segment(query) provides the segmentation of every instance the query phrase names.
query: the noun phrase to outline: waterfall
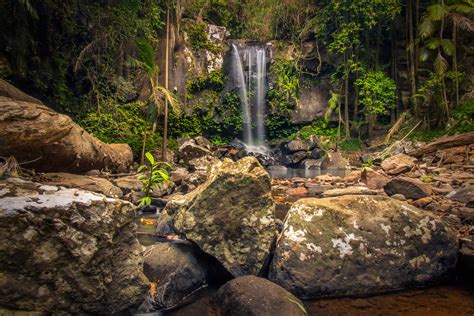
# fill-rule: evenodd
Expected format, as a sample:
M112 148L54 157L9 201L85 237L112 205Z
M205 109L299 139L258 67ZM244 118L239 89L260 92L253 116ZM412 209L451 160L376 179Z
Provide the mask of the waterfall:
M233 44L232 59L232 69L233 73L232 75L235 79L236 77L237 87L239 90L239 94L241 102L243 117L243 139L244 143L249 145L253 145L252 128L251 112L247 87L245 80L245 76L241 60L238 49L235 44Z
M244 63L241 58L237 47L234 43L232 46L232 75L236 83L238 89L242 107L243 125L243 142L254 151L265 151L264 147L265 135L265 121L266 101L265 103L267 89L266 52L264 47L245 47L243 56L247 68L245 72Z

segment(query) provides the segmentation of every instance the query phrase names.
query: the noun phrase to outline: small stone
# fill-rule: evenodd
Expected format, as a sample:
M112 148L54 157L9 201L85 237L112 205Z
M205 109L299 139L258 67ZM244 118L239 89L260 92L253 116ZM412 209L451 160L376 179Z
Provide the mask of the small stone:
M433 198L431 197L424 197L426 198L421 198L412 202L412 206L413 205L416 207L421 208L426 206L432 202L433 200Z
M401 201L405 201L407 200L405 196L402 194L395 194L391 196L391 198Z

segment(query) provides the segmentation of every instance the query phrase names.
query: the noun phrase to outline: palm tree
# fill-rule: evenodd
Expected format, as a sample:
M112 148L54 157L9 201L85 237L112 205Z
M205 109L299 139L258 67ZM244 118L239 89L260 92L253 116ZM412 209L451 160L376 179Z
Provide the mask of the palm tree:
M159 68L155 59L154 47L147 41L142 39L137 41L138 54L138 58L134 60L135 64L143 70L143 74L149 82L151 87L151 103L153 106L149 108L149 116L152 117L153 123L152 133L156 132L157 124L157 118L164 112L164 108L168 102L172 109L179 111L178 101L172 93L167 89L159 84L158 80L159 72ZM147 138L147 134L145 132L143 142L141 160L142 164L143 164L145 152L145 146Z
M420 61L427 61L434 51L436 54L433 64L435 72L440 76L444 75L448 68L448 63L447 58L451 56L453 63L453 72L458 73L457 56L457 29L460 28L469 31L474 31L474 22L471 17L474 16L474 3L471 1L457 0L448 5L444 0L440 0L440 2L429 6L426 11L419 26L419 35L426 45L420 49ZM449 104L447 98L446 86L443 77L442 92L443 102L446 108L446 114L449 115ZM447 19L452 21L452 38L447 38L444 37ZM454 77L456 94L456 107L459 103L459 79L456 74Z

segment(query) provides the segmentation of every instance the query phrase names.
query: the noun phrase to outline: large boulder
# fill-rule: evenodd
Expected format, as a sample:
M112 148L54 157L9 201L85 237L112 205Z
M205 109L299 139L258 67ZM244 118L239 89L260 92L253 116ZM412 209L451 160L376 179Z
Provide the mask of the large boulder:
M422 182L422 181L417 179L405 177L396 177L398 178L391 179L384 187L385 192L390 196L397 194L401 194L408 199L418 200L419 199L431 196L432 192L432 189L430 184Z
M344 158L340 152L328 152L324 158L323 159L321 166L322 169L347 169L349 166L349 162Z
M310 151L316 148L319 148L319 140L316 136L312 135L307 139L295 139L288 142L283 145L283 150L291 153L301 151Z
M211 171L208 180L196 189L180 198L170 201L162 213L159 227L166 227L173 226L176 232L197 243L204 251L218 259L233 275L237 276L249 274L258 274L262 267L267 256L274 237L274 205L271 195L271 181L268 174L255 158L248 157L235 162L225 160L220 168ZM157 232L160 236L169 232L168 227L163 233L159 228Z
M87 191L40 184L12 178L0 181L0 274L0 306L13 309L39 311L46 314L114 314L137 305L148 288L148 281L142 271L141 247L137 241L133 207L130 203L125 202Z
M190 244L180 243L158 243L146 248L144 252L144 273L153 285L153 289L151 295L147 296L146 303L142 305L141 311L151 311L174 308L187 303L194 294L199 294L200 290L215 282L216 278L220 278L222 283L230 278L227 271L219 265L215 259L204 253L198 247L194 247Z
M312 198L300 200L293 205L286 217L283 230L270 267L269 279L282 286L300 298L311 299L323 297L354 296L366 295L410 288L414 286L423 286L438 281L446 276L456 265L458 246L457 235L440 220L430 213L416 208L405 203L383 196L361 196L347 195L333 198L316 199Z
M328 92L330 89L325 85L323 86L316 86L310 87L303 89L300 96L295 108L291 115L291 121L297 124L308 123L318 118L324 118L326 111L327 113L328 107L329 94Z
M297 298L283 288L272 282L266 279L253 276L243 276L230 281L220 288L213 299L220 308L222 315L231 316L270 316L274 315L297 316L307 315L302 302Z
M122 197L123 193L121 189L110 182L106 179L97 177L80 175L65 173L47 173L38 177L38 182L50 185L63 186L69 188L76 188L88 191L99 193L105 195L109 197Z
M79 173L95 169L107 169L121 172L127 170L133 159L133 155L129 146L125 144L105 144L89 134L67 116L56 112L41 104L16 100L0 96L0 156L13 156L20 162L28 162L27 167L42 171L59 171Z

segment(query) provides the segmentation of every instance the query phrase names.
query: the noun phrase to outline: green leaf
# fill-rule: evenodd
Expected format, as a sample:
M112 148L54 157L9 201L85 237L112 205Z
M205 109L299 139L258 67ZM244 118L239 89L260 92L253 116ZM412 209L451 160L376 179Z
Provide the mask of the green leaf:
M425 15L422 19L421 24L420 22L418 32L420 36L422 39L430 37L434 32L435 30L435 25L432 20L431 20L426 16Z
M168 179L169 181L169 175L165 172L161 170L156 171L158 172L163 179L167 181Z
M419 53L419 59L421 62L425 62L429 59L430 55L431 55L429 50L424 47L421 47Z
M449 56L453 56L455 52L455 46L451 40L447 39L443 39L442 42L442 47L445 54Z
M448 65L448 63L445 58L439 52L433 64L435 72L438 74L442 74L446 72Z
M429 18L434 21L440 21L447 13L447 9L445 5L439 4L435 4L430 6L427 8L428 15L429 13Z
M137 169L137 173L139 173L148 168L147 167L146 165L143 165L141 166Z
M433 39L429 39L426 43L426 47L432 50L436 50L437 49L441 46L442 42L441 39L437 38L431 38Z
M145 155L147 159L153 167L154 163L155 165L155 160L153 156L150 152L147 152Z

